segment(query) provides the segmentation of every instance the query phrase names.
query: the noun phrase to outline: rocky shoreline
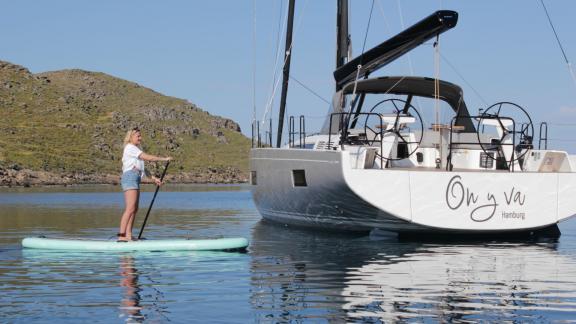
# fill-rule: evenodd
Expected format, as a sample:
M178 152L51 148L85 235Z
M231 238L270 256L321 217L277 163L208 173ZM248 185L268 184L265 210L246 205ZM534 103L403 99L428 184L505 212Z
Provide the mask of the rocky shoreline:
M5 168L0 167L0 187L22 187L41 186L60 185L65 186L69 185L92 184L106 184L117 185L120 181L120 174L97 174L75 173L58 173L43 171L38 171L27 169L22 169L17 167ZM229 184L246 183L248 179L247 175L235 168L226 167L224 168L208 168L194 172L182 172L172 175L166 175L166 183L191 184ZM144 183L151 182L146 177Z
M0 187L18 186L22 187L56 185L115 184L119 182L122 151L122 141L128 129L139 127L143 132L145 151L153 154L173 156L174 160L167 175L167 181L174 183L245 183L248 178L250 139L243 135L239 125L231 119L213 115L187 100L166 96L144 86L103 73L72 69L33 74L27 68L0 60L0 118L4 121L0 126ZM162 171L163 165L151 163L148 170L157 173Z

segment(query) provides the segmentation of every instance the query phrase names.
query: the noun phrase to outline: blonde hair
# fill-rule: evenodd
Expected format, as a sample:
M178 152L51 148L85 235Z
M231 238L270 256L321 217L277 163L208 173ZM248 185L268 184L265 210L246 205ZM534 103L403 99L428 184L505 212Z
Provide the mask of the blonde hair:
M123 142L125 146L130 143L131 137L135 134L140 132L140 131L136 126L134 129L128 130L126 134Z

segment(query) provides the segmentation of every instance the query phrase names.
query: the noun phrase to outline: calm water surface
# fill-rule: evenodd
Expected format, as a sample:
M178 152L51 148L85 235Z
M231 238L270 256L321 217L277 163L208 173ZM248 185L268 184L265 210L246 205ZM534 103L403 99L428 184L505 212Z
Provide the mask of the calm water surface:
M111 238L116 233L123 202L117 187L100 186L41 189L4 189L0 191L0 322L20 323L27 322L195 322L204 323L351 322L386 323L419 322L576 322L576 224L574 220L561 225L562 235L558 240L525 241L441 242L406 242L374 233L365 236L309 232L263 222L255 209L247 186L168 186L159 194L145 236L149 238L212 238L228 236L246 236L251 242L248 253L183 252L115 253L71 253L23 250L20 245L21 238L34 235ZM141 198L140 222L152 195L146 191Z

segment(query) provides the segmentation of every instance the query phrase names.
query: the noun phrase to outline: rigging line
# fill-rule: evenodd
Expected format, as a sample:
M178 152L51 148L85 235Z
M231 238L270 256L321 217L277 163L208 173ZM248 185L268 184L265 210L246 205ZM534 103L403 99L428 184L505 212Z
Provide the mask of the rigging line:
M384 95L385 95L389 94L393 89L394 91L394 88L404 80L407 76L402 76L402 78L401 78L384 93Z
M266 108L264 115L262 119L262 123L263 125L265 121L265 117L267 114L272 105L273 100L279 84L281 79L279 77L275 86L274 85L274 90ZM307 7L309 1L306 1L301 13L296 27L296 31L298 31L302 23L305 10ZM293 37L290 45L286 52L287 53L288 53L285 58L283 63L282 68L283 69L287 62L288 58L291 54L292 49L294 42L295 37ZM293 33L294 36L297 33Z
M391 91L407 77L408 76L402 76L402 78L400 79L391 87L383 94L384 96L389 94L390 92Z
M283 0L280 7L280 19L278 33L274 68L273 71L273 79L271 83L270 95L267 100L264 113L261 121L263 126L269 111L271 114L273 103L277 89L281 79L277 78L278 74L281 69L278 68L280 60L281 53L280 49L281 45L280 38L280 34L281 30L285 29L288 19L288 11L286 11L286 19L283 19L282 13L283 5ZM286 62L286 58L282 66L283 67Z
M322 120L326 119L326 115L302 115L306 117L306 118L313 119L324 119Z
M544 0L540 0L541 3L547 17L549 23L552 29L560 49L567 65L573 81L576 87L576 76L574 73L571 62L569 61L565 51L557 33L547 9L544 3Z
M561 139L551 138L546 139L549 141L564 142L576 142L576 140L566 139Z
M400 2L400 0L397 0L397 4L398 12L400 20L401 28L403 30L405 30L405 26L403 17L403 13L402 8ZM406 54L408 61L410 75L413 76L415 75L413 64L410 52L406 53ZM423 106L422 104L419 96L416 96L417 107L415 107L417 111Z
M378 0L378 4L379 10L383 18L384 24L387 32L390 32L391 30L389 25L388 24L387 19L385 15L383 6L381 2L381 0Z
M487 102L480 94L464 77L448 59L441 53L440 54L440 55L444 62L448 64L455 73L463 80L466 85L472 89L472 90L484 104L484 105L488 106Z
M358 65L356 79L355 77L354 87L352 95L353 97L356 96L357 86L358 81L361 67L361 65ZM351 101L350 106L350 113L352 113L353 108L357 100L357 96L355 99Z
M278 67L280 59L281 36L281 32L287 22L287 16L285 20L283 14L282 16L283 3L281 0L279 10L278 28L276 40L276 47L273 72L272 78L272 82L270 84L270 94L266 101L265 111L262 120L263 123L266 118L269 107L271 113L272 107L271 109L275 95L277 83L276 84L279 71ZM288 14L286 12L286 17ZM270 102L270 104L267 103Z
M278 58L278 53L280 49L281 39L281 32L283 28L284 24L283 16L282 14L284 1L281 0L280 3L278 15L278 23L276 37L276 48L275 57L277 62Z
M278 78L273 86L272 92L270 97L269 97L267 105L266 105L264 113L261 122L264 123L266 116L268 113L271 107L277 90L281 80L282 79Z
M256 0L253 0L253 26L252 35L253 53L252 57L253 61L252 82L253 91L252 96L253 111L252 122L254 128L254 123L256 119Z
M293 80L303 87L303 88L307 90L317 97L323 101L328 104L330 104L331 103L316 92L301 82L291 75L288 77Z
M365 51L365 47L370 26L371 22L372 15L374 7L375 0L372 0L372 2L369 17L366 29L363 45L362 49L362 53L363 55ZM362 63L361 61L360 64Z
M278 63L280 59L280 55L281 41L282 37L281 35L281 31L285 29L284 27L287 23L287 19L283 21L283 16L282 14L284 6L284 1L281 0L280 3L278 15L279 19L278 20L278 26L276 36L276 45L274 69L273 77L271 85L273 85L276 80L277 77L280 70L276 67L278 67Z
M387 95L398 85L406 78L409 76L404 75L388 89L387 90L383 95ZM356 90L356 86L357 82L356 81L355 86L352 95L354 96ZM353 107L353 104L351 104L351 107Z
M405 30L405 26L403 17L403 13L401 5L400 0L397 0L397 5L400 21L402 30ZM415 75L412 61L410 53L407 53L408 60L410 72L412 76Z
M547 124L551 126L563 126L572 127L576 126L576 123L552 123L548 122Z
M440 91L439 87L440 85L439 81L440 71L440 55L439 34L436 35L436 40L434 44L434 70L435 74L434 83L434 97L435 117L435 121L438 125L440 121L440 101L439 103Z
M372 0L372 2L367 25L363 44L362 48L362 52L360 56L361 60L357 67L357 72L354 83L354 87L352 95L354 97L356 94L357 88L357 84L359 80L360 73L362 65L362 57L365 51L365 47L369 30L371 22L372 15L374 7L375 0ZM350 102L350 114L352 114L352 111L355 104L357 100L357 98Z
M548 21L552 29L556 39L561 51L565 61L566 61L567 64L569 64L569 61L565 52L555 28L553 24L550 16L545 5L543 0L540 0L546 15L548 19Z

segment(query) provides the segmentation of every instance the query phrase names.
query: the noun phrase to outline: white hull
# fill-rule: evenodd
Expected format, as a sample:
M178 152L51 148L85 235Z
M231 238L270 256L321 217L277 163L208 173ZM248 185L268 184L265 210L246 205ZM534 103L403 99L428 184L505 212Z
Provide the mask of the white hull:
M254 200L259 211L264 218L277 222L321 229L329 228L346 231L364 231L375 229L397 232L443 232L484 233L530 231L551 226L576 214L576 173L538 172L472 171L446 171L438 169L367 169L355 168L351 165L349 151L324 151L301 149L262 149L251 150L251 170L256 172L256 184L252 186ZM304 170L307 186L294 186L293 170Z
M526 109L512 102L503 101L484 107L476 116L470 114L459 86L443 80L410 76L387 76L368 78L370 74L428 40L432 40L457 24L458 12L442 10L434 13L395 36L350 61L345 54L348 42L338 42L338 63L334 75L337 89L322 127L317 134L306 136L304 116L300 116L298 133L293 118L289 121L288 144L281 148L258 148L251 151L251 174L255 204L264 218L281 223L350 231L363 231L375 229L397 232L448 232L488 234L533 231L550 227L576 214L576 157L565 152L547 149L547 124L541 122L539 144L544 143L545 150L535 148L534 125ZM347 36L347 15L339 11L339 32ZM278 125L283 125L286 92L283 90ZM253 146L261 146L259 134L257 142L253 136ZM278 143L282 138L282 127L278 128Z

